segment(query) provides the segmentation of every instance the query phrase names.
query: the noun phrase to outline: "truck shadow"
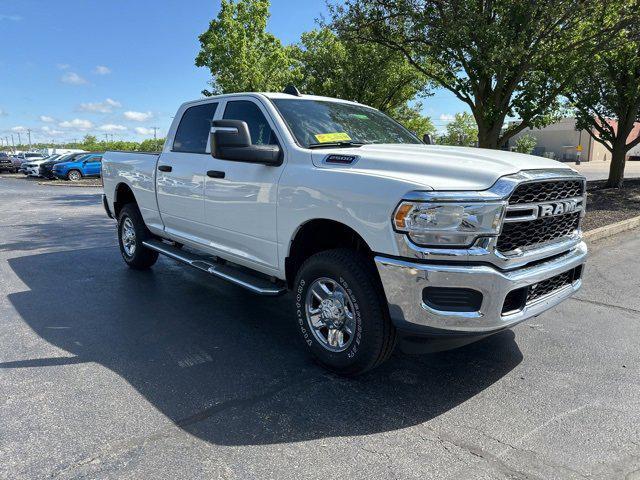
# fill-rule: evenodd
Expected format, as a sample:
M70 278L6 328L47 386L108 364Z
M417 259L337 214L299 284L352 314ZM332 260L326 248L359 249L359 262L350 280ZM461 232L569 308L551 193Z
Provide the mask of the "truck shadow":
M346 380L327 373L312 362L297 337L288 296L272 299L264 299L162 258L151 272L136 272L125 268L114 246L81 250L29 255L8 260L10 267L25 285L27 290L7 296L21 317L42 339L70 353L68 358L31 359L0 364L0 368L54 368L58 365L94 362L117 373L178 426L201 439L221 445L253 445L294 442L328 437L363 435L400 429L431 420L482 392L518 365L523 358L510 330L454 351L413 357L397 353L382 367L358 379Z

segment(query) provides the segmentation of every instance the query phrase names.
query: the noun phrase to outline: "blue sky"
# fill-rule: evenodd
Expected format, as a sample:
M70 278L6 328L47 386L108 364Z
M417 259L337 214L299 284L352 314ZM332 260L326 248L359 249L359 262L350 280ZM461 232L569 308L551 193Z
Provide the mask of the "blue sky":
M207 87L208 70L193 66L199 48L198 35L206 30L209 22L218 12L220 2L208 0L157 1L141 0L0 0L0 136L17 139L19 131L24 142L26 129L32 129L32 141L71 140L90 133L103 138L105 133L120 139L139 140L152 137L151 127L159 127L159 134L164 135L179 104L199 97L202 89ZM271 15L268 29L286 43L296 42L301 33L314 27L316 19L327 12L324 0L272 0ZM434 96L424 100L424 111L441 129L452 114L464 110L464 105L446 91L436 91Z

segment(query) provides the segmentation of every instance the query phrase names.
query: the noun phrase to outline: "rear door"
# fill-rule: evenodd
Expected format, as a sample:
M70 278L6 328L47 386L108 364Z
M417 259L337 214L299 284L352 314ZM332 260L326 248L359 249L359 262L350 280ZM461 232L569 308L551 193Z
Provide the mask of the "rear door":
M205 163L208 157L207 148L211 122L218 106L217 102L195 104L184 110L169 151L162 152L156 166L156 189L159 209L166 232L203 244L204 208L204 191Z

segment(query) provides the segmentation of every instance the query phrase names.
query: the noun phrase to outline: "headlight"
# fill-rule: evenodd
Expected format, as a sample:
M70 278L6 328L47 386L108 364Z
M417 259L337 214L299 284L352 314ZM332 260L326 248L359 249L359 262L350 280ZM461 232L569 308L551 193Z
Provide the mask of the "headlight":
M490 236L499 234L506 202L479 203L417 202L402 201L394 213L393 224L397 231L406 233L414 243L424 246L470 246L478 236Z

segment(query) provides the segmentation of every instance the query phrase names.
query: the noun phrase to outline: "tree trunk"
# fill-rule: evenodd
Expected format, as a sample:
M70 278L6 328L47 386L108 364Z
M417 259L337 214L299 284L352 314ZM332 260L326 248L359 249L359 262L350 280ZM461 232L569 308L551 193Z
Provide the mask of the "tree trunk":
M485 124L481 123L478 123L478 145L480 148L499 149L498 141L500 134L500 129L496 129L495 126Z
M621 142L619 136L613 144L612 159L608 179L606 185L607 188L622 188L623 184L627 150L626 147L626 136L623 137Z

